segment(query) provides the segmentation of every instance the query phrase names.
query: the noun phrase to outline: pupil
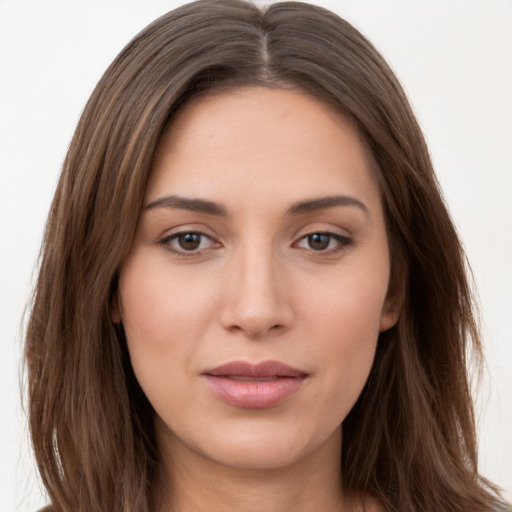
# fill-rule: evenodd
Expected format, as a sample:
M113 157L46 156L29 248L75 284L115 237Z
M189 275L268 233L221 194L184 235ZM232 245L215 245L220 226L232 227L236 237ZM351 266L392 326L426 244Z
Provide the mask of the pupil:
M320 234L316 233L318 234L313 234L308 236L308 242L311 248L315 250L323 250L329 247L330 236L325 234Z
M182 249L189 250L193 250L198 248L200 244L201 240L201 235L194 233L187 233L179 236L179 244Z

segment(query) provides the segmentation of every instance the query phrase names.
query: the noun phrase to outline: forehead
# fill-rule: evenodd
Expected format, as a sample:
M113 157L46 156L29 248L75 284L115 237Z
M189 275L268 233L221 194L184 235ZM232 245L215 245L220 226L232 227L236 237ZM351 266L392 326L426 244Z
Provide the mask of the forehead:
M154 200L157 195L166 192L193 194L197 196L236 193L246 186L265 193L269 197L275 197L277 191L285 192L289 201L302 199L307 190L310 196L340 193L378 194L378 188L374 179L366 146L350 122L328 105L309 95L293 90L253 87L203 96L191 101L182 108L170 122L161 139L154 158L145 201Z

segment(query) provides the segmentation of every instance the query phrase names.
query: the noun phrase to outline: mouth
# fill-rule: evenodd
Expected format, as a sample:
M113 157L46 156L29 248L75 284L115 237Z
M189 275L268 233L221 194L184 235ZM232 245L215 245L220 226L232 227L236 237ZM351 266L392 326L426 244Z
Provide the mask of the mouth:
M265 361L257 364L253 364L243 361L234 361L206 371L203 375L214 395L229 405L241 408L259 409L276 406L280 404L289 398L300 389L309 376L307 372L277 361Z

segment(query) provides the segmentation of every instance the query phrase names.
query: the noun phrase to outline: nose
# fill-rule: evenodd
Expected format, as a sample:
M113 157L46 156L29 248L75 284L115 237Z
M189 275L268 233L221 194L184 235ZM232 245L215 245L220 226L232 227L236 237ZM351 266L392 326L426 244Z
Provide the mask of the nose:
M281 333L289 329L294 319L294 314L290 298L290 284L286 279L284 270L272 253L271 248L259 248L254 247L242 249L231 258L223 292L224 296L223 307L221 313L221 322L224 328L232 332L239 332L252 339L260 339L267 336Z

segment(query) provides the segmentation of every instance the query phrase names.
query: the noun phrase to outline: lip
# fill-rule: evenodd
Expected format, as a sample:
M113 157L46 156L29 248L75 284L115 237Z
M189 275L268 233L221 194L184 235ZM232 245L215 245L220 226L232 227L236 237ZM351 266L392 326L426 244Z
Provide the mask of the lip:
M278 361L265 361L255 364L244 361L234 361L205 371L203 375L214 395L228 404L236 407L258 409L277 406L299 390L308 377L308 373Z

